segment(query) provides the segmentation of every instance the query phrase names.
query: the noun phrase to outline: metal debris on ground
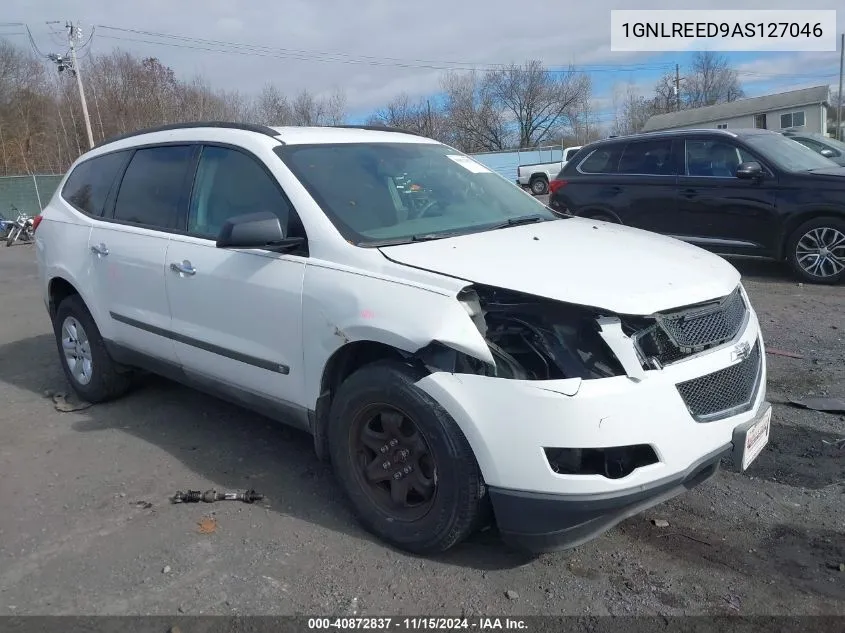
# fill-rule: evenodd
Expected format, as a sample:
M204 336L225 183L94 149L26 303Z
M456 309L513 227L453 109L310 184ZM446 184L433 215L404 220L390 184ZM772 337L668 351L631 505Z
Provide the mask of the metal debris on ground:
M92 406L92 403L79 401L74 399L69 399L69 395L61 392L52 395L52 400L57 411L64 412L73 412L86 409Z
M135 504L136 507L140 509L149 509L153 507L153 503L146 501L137 501Z
M832 397L809 397L800 399L787 398L789 403L796 406L817 411L831 413L845 413L845 399Z
M773 355L781 356L791 358L798 359L802 359L805 357L803 355L793 352L767 347L766 349L766 353Z
M211 503L224 500L235 501L242 501L245 503L252 503L264 499L264 496L258 493L254 490L249 490L241 492L218 492L215 490L209 490L205 492L189 490L187 492L177 491L172 499L172 503L196 503L200 502Z
M198 532L202 534L211 534L216 531L217 523L216 519L212 517L204 517L199 521L197 522L198 528Z
M822 439L822 443L826 445L831 445L837 448L841 449L845 448L845 438L841 438L836 440L830 441Z
M669 525L670 525L668 521L664 519L652 519L652 522L654 526L661 528L669 527Z

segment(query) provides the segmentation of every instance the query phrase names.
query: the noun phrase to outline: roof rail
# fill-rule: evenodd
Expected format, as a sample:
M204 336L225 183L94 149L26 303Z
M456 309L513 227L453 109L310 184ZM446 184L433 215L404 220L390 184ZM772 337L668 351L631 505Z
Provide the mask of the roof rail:
M344 129L358 129L374 131L392 132L419 136L423 136L422 134L396 127L383 125L334 125L329 127Z
M279 132L269 126L237 122L217 121L207 121L205 122L192 122L178 123L146 128L108 138L95 145L96 148L125 139L149 133L183 129L202 128L216 128L235 129L254 132L277 138Z

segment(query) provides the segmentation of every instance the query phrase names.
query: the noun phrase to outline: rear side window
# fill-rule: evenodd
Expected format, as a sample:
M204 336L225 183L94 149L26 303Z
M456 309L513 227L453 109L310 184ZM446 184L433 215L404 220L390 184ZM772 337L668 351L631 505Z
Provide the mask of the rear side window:
M80 163L71 173L64 186L61 194L64 199L82 213L93 216L98 216L102 215L106 199L117 176L125 163L129 153L128 151L121 151L99 156Z
M617 145L607 145L599 148L595 150L578 166L578 170L586 174L608 174L615 173L616 169L621 153L621 146Z
M632 142L627 145L621 157L618 167L618 173L623 174L652 175L673 175L675 171L672 161L672 139L655 140Z
M180 228L183 223L180 218L189 170L195 148L191 146L166 146L141 149L136 151L131 160L121 183L115 206L114 219L155 228L173 229Z

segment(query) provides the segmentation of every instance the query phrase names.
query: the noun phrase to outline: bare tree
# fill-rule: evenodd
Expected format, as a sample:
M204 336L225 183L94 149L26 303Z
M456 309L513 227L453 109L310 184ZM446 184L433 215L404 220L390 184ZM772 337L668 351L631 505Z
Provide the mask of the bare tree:
M291 104L292 116L292 124L302 126L317 126L342 124L346 117L346 97L342 91L336 90L327 97L319 97L304 88L294 99Z
M488 73L485 80L496 103L505 110L517 128L520 147L536 146L549 139L554 130L567 123L572 126L579 112L583 112L591 92L590 76L572 71L554 73L545 68L540 61L533 60L521 65L511 65L506 68Z
M402 93L393 99L383 108L374 113L367 122L371 124L382 125L403 129L414 133L444 141L448 141L448 132L445 125L446 121L442 109L428 99L411 100L407 93Z
M635 134L641 131L650 117L659 112L660 99L656 98L650 99L637 93L633 85L629 84L621 95L617 91L614 95L614 120L612 126L612 133L619 135Z
M449 124L446 135L452 145L464 151L502 150L509 147L512 135L509 129L506 113L496 100L489 82L474 72L462 74L449 73L442 79L442 89L445 94L444 112Z
M691 108L707 106L734 101L744 96L744 91L739 81L737 72L733 69L725 56L710 52L699 51L695 53L684 77L681 91L686 107Z

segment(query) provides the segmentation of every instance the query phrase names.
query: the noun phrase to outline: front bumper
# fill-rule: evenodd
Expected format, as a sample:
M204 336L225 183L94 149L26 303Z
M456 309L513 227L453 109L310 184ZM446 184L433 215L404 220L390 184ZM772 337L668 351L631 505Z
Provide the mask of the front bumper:
M733 448L737 430L747 429L767 407L765 350L756 315L752 311L743 333L725 346L668 366L634 375L592 380L521 381L435 371L416 383L450 413L469 441L490 493L500 531L512 541L530 541L533 549L559 548L578 545L622 520L706 480L717 471L719 459ZM750 403L737 414L711 421L695 421L680 394L677 385L736 365L738 350L751 348L759 344L760 362L759 381ZM556 472L548 458L546 448L600 449L648 444L657 460L616 479L596 474Z
M585 495L554 495L517 491L493 487L489 491L499 531L504 542L514 548L535 553L547 552L573 548L593 539L625 519L666 501L708 480L718 472L721 459L732 455L732 445L727 445L697 461L680 475L639 488L617 493Z

